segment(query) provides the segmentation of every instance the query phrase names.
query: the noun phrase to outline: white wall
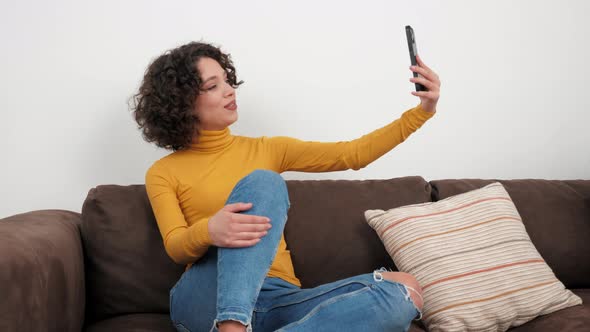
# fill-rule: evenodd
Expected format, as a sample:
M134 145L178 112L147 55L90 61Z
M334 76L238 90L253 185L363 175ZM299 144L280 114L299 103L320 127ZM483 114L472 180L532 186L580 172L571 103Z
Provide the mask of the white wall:
M240 120L230 128L236 134L255 136L287 135L309 140L332 141L354 139L397 118L401 113L419 102L410 92L412 88L404 26L410 23L415 29L420 55L440 76L443 84L437 115L404 143L363 170L320 174L285 173L286 179L301 178L389 178L420 174L428 180L447 178L501 178L590 179L590 103L587 90L590 86L589 1L362 1L250 1L3 1L0 13L0 113L0 201L0 217L38 209L55 208L79 211L89 189L100 184L142 184L145 172L152 162L168 153L143 141L128 110L127 99L136 91L148 63L164 51L195 39L213 42L232 54L239 78L246 82L238 91Z

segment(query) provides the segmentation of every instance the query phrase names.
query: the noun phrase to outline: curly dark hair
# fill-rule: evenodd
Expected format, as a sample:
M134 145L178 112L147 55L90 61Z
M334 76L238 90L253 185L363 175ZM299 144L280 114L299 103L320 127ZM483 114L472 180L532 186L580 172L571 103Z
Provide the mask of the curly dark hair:
M193 139L198 133L197 127L199 120L193 111L197 96L202 93L202 80L197 65L200 58L207 57L216 60L226 72L228 80L232 87L236 88L244 82L237 82L236 72L229 53L223 53L220 48L208 43L200 42L192 42L167 51L156 59L148 66L138 92L132 96L132 104L131 108L134 118L142 132L143 139L148 142L153 142L159 147L175 151L185 149L189 147Z

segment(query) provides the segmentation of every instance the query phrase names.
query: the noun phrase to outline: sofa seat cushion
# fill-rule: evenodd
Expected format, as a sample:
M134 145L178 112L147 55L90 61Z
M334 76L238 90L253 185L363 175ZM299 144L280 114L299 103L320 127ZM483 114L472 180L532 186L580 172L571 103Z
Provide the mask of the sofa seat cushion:
M569 289L575 294L582 298L583 304L571 307L551 313L551 314L538 317L531 321L509 330L516 332L531 332L554 331L586 331L590 325L590 289Z
M590 289L575 289L571 291L583 299L583 305L568 308L546 315L537 318L523 325L511 329L508 331L521 332L568 331L581 331L588 326L590 326ZM85 328L84 332L107 332L118 331L122 332L129 331L139 332L164 331L175 331L168 314L133 314L131 315L125 315L103 320ZM420 332L427 331L424 327L421 322L413 322L408 332Z
M83 331L88 332L165 332L167 331L172 332L176 331L172 323L168 314L128 314L102 320L86 327Z
M573 331L584 331L590 324L590 289L570 289L573 293L582 298L583 304L554 312L550 314L538 317L520 326L509 329L509 331L520 332L534 332ZM419 322L413 322L408 332L419 332L428 331L420 320Z

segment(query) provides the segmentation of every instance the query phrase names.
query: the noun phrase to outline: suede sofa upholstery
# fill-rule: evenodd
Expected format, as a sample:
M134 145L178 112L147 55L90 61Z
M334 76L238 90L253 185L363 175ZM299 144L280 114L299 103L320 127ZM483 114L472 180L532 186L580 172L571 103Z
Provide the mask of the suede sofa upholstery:
M0 220L0 331L174 331L169 315L169 290L184 271L184 266L175 264L167 255L143 185L100 185L90 190L80 213L62 210L38 210L11 216ZM584 304L541 316L510 331L581 331L590 327L590 180L550 180L532 179L514 180L450 179L427 181L418 175L399 178L378 180L287 180L291 204L285 235L296 273L305 288L372 271L382 266L396 269L379 238L366 222L363 213L366 209L388 209L411 204L435 201L498 181L503 184L515 203L533 243L556 275L566 287L582 298ZM411 331L426 331L425 327L419 322L412 324Z

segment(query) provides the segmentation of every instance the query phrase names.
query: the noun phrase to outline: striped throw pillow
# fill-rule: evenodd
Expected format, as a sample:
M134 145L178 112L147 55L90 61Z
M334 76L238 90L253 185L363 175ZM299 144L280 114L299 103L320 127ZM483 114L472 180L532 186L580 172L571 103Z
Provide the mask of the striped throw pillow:
M368 223L378 234L399 270L414 275L422 286L424 302L422 319L430 331L504 331L513 326L518 326L539 316L582 303L581 299L566 288L555 276L531 242L516 208L502 184L497 181L482 188L447 198L440 201L412 205L386 210L367 210L364 215Z

